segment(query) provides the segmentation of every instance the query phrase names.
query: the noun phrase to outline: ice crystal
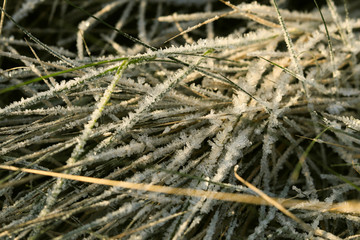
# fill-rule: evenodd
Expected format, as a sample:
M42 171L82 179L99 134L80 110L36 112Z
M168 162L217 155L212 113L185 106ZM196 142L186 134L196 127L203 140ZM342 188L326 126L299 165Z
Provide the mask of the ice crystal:
M354 213L359 197L360 91L359 42L359 1L348 1L338 6L331 0L320 6L321 15L315 6L305 12L289 0L273 0L268 3L204 0L147 0L61 1L21 0L4 6L4 22L0 21L1 44L0 94L0 168L14 167L90 177L92 183L33 175L20 171L1 170L0 197L0 238L19 239L119 239L232 239L281 238L298 239L317 238L321 239L356 238L359 234L360 218ZM293 220L254 193L254 189L241 184L233 173L235 165L239 176L282 204L294 214ZM223 196L227 193L237 199L245 196L255 201L244 203L211 199L215 196ZM116 185L106 186L99 184L100 180L128 182L129 189ZM154 189L168 187L171 194L157 193ZM338 203L345 205L354 212L347 212ZM189 195L178 195L184 189Z

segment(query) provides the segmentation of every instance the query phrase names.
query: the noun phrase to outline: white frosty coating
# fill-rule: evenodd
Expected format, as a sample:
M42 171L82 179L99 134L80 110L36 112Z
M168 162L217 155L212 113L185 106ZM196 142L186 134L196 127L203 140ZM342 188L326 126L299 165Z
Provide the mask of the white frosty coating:
M143 143L139 143L135 141L133 141L128 145L119 147L119 148L109 150L100 154L95 155L87 158L83 160L84 164L89 161L89 162L104 161L118 157L128 157L134 154L143 152L144 149L146 145Z
M341 37L344 42L344 43L345 46L349 46L348 40L347 42L348 37L346 34L344 25L345 23L341 18L337 11L337 9L333 1L331 0L327 0L327 4L331 13L331 15L334 21L337 26L338 30L340 33Z
M133 234L129 236L128 240L137 240L148 239L152 237L153 233L157 229L165 224L175 216L179 217L175 211L172 211L176 208L171 209L168 211L170 207L170 204L168 204L168 207L157 209L157 212L149 217L149 219L151 219L153 223L156 223L154 225L144 230ZM149 206L149 207L153 209L153 206ZM182 215L181 213L180 216ZM144 216L143 214L142 217Z
M174 75L167 79L164 83L156 85L144 98L139 104L139 105L135 112L130 112L127 117L122 118L122 123L117 129L115 134L111 137L105 140L99 144L96 148L97 149L103 148L108 145L114 140L123 134L132 127L139 121L143 114L147 112L150 108L154 104L164 97L164 95L176 86L180 82L190 74L195 69L196 65L200 63L201 58L198 63L187 68L178 70Z
M96 125L95 124L100 117L105 107L105 106L110 99L111 95L115 88L124 71L125 70L128 63L126 62L125 61L121 67L119 67L119 71L114 77L111 83L106 90L97 105L95 110L91 115L90 120L84 127L84 129L81 136L78 140L78 143L73 151L71 155L71 157L67 162L67 164L73 164L82 153L86 142L92 132L92 128Z
M218 211L220 210L216 211L212 219L208 228L207 229L206 234L204 238L205 239L212 239L212 238L216 231L216 225L218 224L220 211Z
M101 218L99 218L87 224L83 225L75 230L71 231L68 233L60 237L55 238L55 239L59 239L63 238L68 239L68 238L72 239L76 239L78 236L82 234L82 230L87 229L91 229L98 226L103 226L107 223L114 220L114 219L118 219L138 210L142 205L141 203L135 202L131 202L133 203L128 203L123 205L122 207L115 211L109 213L105 216Z
M243 36L236 33L228 37L211 40L201 40L197 43L139 54L137 58L156 57L156 62L149 61L142 65L134 65L127 77L120 79L112 102L101 112L104 122L97 121L87 137L91 139L112 137L122 124L129 124L129 128L125 129L126 137L96 152L92 151L72 166L81 165L84 175L108 174L105 163L112 159L111 164L125 159L127 166L121 166L105 177L113 176L116 180L131 175L126 181L135 182L149 182L154 178L158 183L200 189L226 190L206 182L221 173L223 182L229 180L233 191L250 192L247 188L233 186L239 184L234 178L231 160L241 162L240 176L258 168L259 162L270 170L263 178L255 177L254 183L260 188L267 188L267 182L271 182L269 192L278 195L275 183L282 184L282 170L286 171L285 163L295 164L301 154L300 141L295 135L314 136L309 119L302 114L307 114L306 101L310 102L320 114L329 115L325 112L351 114L357 110L352 106L359 106L357 82L359 71L357 65L342 71L354 62L347 54L359 52L359 41L351 41L354 46L350 49L339 44L339 32L332 20L328 21L330 34L337 46L335 50L335 62L342 81L340 88L335 87L330 76L334 69L328 61L329 57L324 29L317 13L301 14L280 10L291 35L295 37L294 48L300 63L306 70L303 77L294 71L293 75L255 57L262 56L289 69L289 53L276 52L283 39L280 30L265 30ZM52 122L60 133L73 132L80 138L82 133L73 128L90 121L91 112L96 119L100 116L98 102L111 80L108 76L97 78L94 70L94 78L86 79L69 90L70 99L86 99L73 107L44 107L43 99L55 104L61 101L56 91L29 104L25 98L19 106L12 106L14 110L1 110L0 126L30 125L21 129L1 127L2 135L6 135L5 148L0 147L0 151L12 154L18 149L28 150L39 143L52 144L55 138L42 133ZM228 239L241 231L235 226L243 221L240 215L222 214L221 209L227 210L227 204L213 200L200 212L201 207L204 203L204 199L178 197L126 191L126 198L117 201L119 208L128 202L141 204L139 209L124 217L113 221L122 225L127 217L139 217L132 227L142 226L179 211L187 211L192 213L167 222L164 234L163 228L152 227L132 235L134 239L150 238L162 232L165 240L175 235L180 238L198 227L206 238L221 230ZM199 71L187 76L178 88L167 92L163 98L156 99L152 94L156 87L175 74L180 66L161 61L172 55L187 63L192 62L194 56L184 55L180 51L197 54L212 46L219 49L213 53L218 59L208 59L197 68L226 76L250 93L271 111L265 112L258 102L242 92L238 92L214 77L204 76ZM58 221L65 221L74 214L66 209L74 204L85 207L107 207L124 189L113 188L95 196L90 193L101 190L102 186L92 186L79 191L67 192L66 202L56 203L56 211L63 211L67 214ZM259 221L254 237L260 238L289 236L295 239L310 237L304 234L290 221L267 207L261 207ZM17 160L22 164L47 158L63 152L55 147L66 149L65 144L73 147L75 136L65 136L63 145L52 145L48 151L43 148L33 153L25 153L14 160L5 155L4 159L11 162ZM256 155L252 158L253 152L240 159L241 154L253 150L249 145L229 150L238 131L249 127L256 129L247 136L247 140L255 143ZM315 192L317 168L309 159L303 171L307 184L301 184L303 192ZM241 7L248 10L265 19L275 22L277 16L273 8L253 3ZM176 175L161 177L156 165L177 168L182 172L201 176L205 181L192 180ZM331 142L345 142L348 147L356 147L359 141L339 133L324 135L324 140ZM33 75L27 68L5 72L0 84L7 84L7 78L25 79ZM127 19L130 13L137 13L136 1L122 0L128 4L118 12L123 20ZM347 163L352 163L354 155L339 147L329 146L334 153ZM316 212L326 219L341 218L350 226L359 222L359 218ZM359 129L355 119L333 121L340 127L344 123L348 132L353 133ZM12 225L35 219L44 203L38 203L29 215L20 219ZM155 26L142 15L144 22L137 22L150 40L154 35L147 31ZM310 99L304 100L301 85L294 77L309 85ZM30 61L38 69L35 59L10 54L6 57ZM45 64L50 72L59 70L64 64L53 62L55 66ZM130 49L125 46L123 53L131 57L131 53L143 48L136 46ZM103 225L95 226L90 229L82 229L80 234L85 234L89 231L97 232ZM338 183L336 179L329 176L320 175L325 182ZM346 27L359 28L359 21L350 20ZM198 226L202 221L215 213L215 217L204 226ZM305 213L297 215L310 222L314 215ZM182 15L188 18L200 19L206 14ZM278 230L270 229L270 222L281 224ZM115 59L115 56L99 57L94 61ZM153 205L154 213L140 219ZM348 186L337 192L338 196L350 190ZM160 33L166 35L174 29L170 27ZM73 76L87 70L83 69L65 76ZM47 180L44 188L52 187L53 182ZM229 228L224 229L221 224L225 218ZM95 65L96 73L101 74L104 70ZM42 122L43 115L55 120ZM77 121L70 121L63 127L64 119L73 119ZM148 5L160 2L155 0L147 0ZM91 163L96 163L97 169L90 169ZM312 226L317 226L320 218L316 218ZM331 192L329 202L337 197ZM34 89L43 90L37 82ZM90 59L86 57L82 63L90 63ZM159 9L169 3L164 0ZM12 213L24 207L14 207ZM145 109L137 116L139 107ZM88 29L85 22L80 29ZM37 129L42 130L41 134L35 135ZM194 94L184 94L183 89ZM196 159L190 157L200 152ZM313 194L307 198L318 199ZM90 96L98 94L98 98L94 99ZM232 42L224 44L226 38ZM190 1L196 4L204 1ZM53 195L47 200L54 201ZM326 20L331 16L326 12ZM159 87L160 92L167 90ZM296 20L287 22L287 18ZM11 43L5 39L2 43ZM24 114L24 120L18 118ZM31 197L23 201L32 201ZM170 164L175 158L175 165ZM146 111L144 105L150 106Z
M2 143L1 144L0 151L0 155L3 155L11 151L28 146L39 141L42 141L47 138L54 135L58 132L64 131L80 125L86 122L87 118L87 117L81 119L69 122L62 127L53 131L47 131L43 133L35 135L34 137L28 138L23 141L19 141L15 144L9 144L11 141L11 139ZM42 128L39 126L34 125L33 127L35 127L30 131L40 131L38 130ZM48 127L49 126L42 125L42 127Z
M126 69L128 63L126 60L120 68L119 66L119 72L115 75L113 80L104 93L100 101L98 102L97 107L90 117L90 121L85 125L81 136L77 140L77 144L74 149L70 157L67 161L67 165L71 165L75 163L84 150L83 149L88 139L97 120L100 116L106 104L109 100L112 93L118 81L122 76L123 71ZM39 214L39 217L45 216L50 210L55 203L57 198L65 184L64 179L58 178L55 185L53 185L52 189L49 189L48 197L47 197L45 206L44 207ZM78 168L77 168L70 170L75 173ZM67 173L70 171L64 171Z
M272 31L262 30L255 33L248 34L243 38L235 37L221 38L217 38L213 40L199 40L199 42L190 46L191 45L170 48L156 51L156 52L149 54L142 55L138 55L138 57L142 56L146 57L154 54L160 57L165 56L179 52L205 52L210 48L219 49L235 47L253 44L257 42L262 42L267 39L271 39L280 35L278 31ZM18 103L16 102L0 110L0 115L3 112L9 112L14 109L20 108L36 102L42 99L45 99L53 95L53 92L49 91L38 94L36 97L28 98ZM72 80L64 84L57 85L53 91L57 91L58 92L67 89L69 89L84 81L86 78L90 78L97 74L93 74L77 79Z
M193 53L197 52L199 53L203 53L210 49L220 50L225 49L237 48L238 47L250 45L258 43L262 43L280 36L282 32L277 29L273 30L262 30L264 29L246 34L242 37L231 35L225 38L221 37L218 37L214 39L201 39L197 42L191 45L187 44L183 46L175 47L171 47L153 52L159 57L163 57L169 54L180 53Z
M219 159L219 158L225 149L226 144L227 142L231 137L231 132L233 129L233 122L229 121L222 125L224 129L221 132L220 130L212 141L209 141L209 145L211 146L211 151L208 158L204 161L199 164L198 168L200 172L204 173L205 177L206 176L212 177L215 173L214 172L216 169L217 163ZM221 121L220 123L216 123L220 125L221 125Z
M13 214L13 210L17 208L18 207L24 207L32 198L36 197L36 193L35 195L34 192L31 192L28 194L20 200L18 200L14 203L13 204L8 206L4 206L4 207L0 213L0 217L3 218L10 217L11 214ZM7 225L2 227L7 227L16 226L17 224L21 224L36 217L35 215L39 210L40 212L39 206L36 206L31 212L26 215L22 218L16 221L14 221ZM1 190L3 190L8 191L7 187Z
M217 171L211 181L217 182L221 182L227 175L231 173L233 168L236 164L236 162L242 155L242 149L246 148L252 144L249 139L249 135L253 132L253 128L245 128L247 129L240 130L236 133L236 137L234 137L230 143L226 147L226 153L224 157L219 162L217 167ZM201 209L201 213L206 213L210 211L214 201L209 200L204 203Z
M348 116L337 116L333 115L332 117L333 117L345 123L346 125L347 126L358 131L360 131L360 120L356 118L355 118L352 116L346 117Z
M274 218L277 211L277 209L275 208L271 208L264 214L267 214L263 217L264 216L259 217L262 219L256 228L255 227L254 233L251 234L248 238L249 240L253 240L257 239L266 238L264 234L265 231L269 224L273 219Z
M174 155L169 164L166 165L165 168L174 171L180 168L179 167L183 166L190 157L193 151L199 148L201 143L218 127L216 126L212 126L209 128L204 128L200 130L197 130L190 135L189 136L185 136L184 135L183 140L185 140L185 147L182 149L177 151ZM151 177L152 181L150 181L154 184L157 184L158 182L164 180L162 179L168 175L168 174L164 172L165 173L160 173ZM170 180L166 180L170 183L172 181Z
M81 87L81 84L86 81L86 82L90 82L96 80L96 77L102 72L107 70L103 69L99 69L99 71L92 71L89 73L79 78L75 78L72 80L66 82L64 81L59 84L58 84L53 88L47 91L38 93L35 96L24 99L23 98L19 101L13 103L4 108L0 109L0 115L6 113L11 112L14 110L22 108L36 103L41 100L46 99L53 97L59 92L66 90L74 89L76 87ZM111 67L106 69L112 69L114 66Z
M282 28L284 36L284 39L286 43L291 59L291 60L294 65L296 70L296 74L299 74L303 79L304 77L303 70L297 58L297 54L295 52L292 41L290 37L289 32L286 27L281 14L280 13L280 12L276 5L275 0L272 0L271 2L274 6L278 15L279 22Z
M289 55L289 53L288 52L274 51L256 51L248 53L247 52L247 56L252 57L258 56L267 57L276 57L274 58L283 57L288 57Z
M231 222L226 235L226 240L231 240L233 235L234 230L238 225L236 218L233 218L233 220Z
M245 18L243 12L253 13L259 16L264 17L270 17L276 20L277 16L275 12L274 14L273 8L269 6L261 5L255 1L251 3L241 3L235 7L241 12L236 12L233 14L225 16L225 18ZM218 11L209 13L205 12L201 12L188 14L179 14L175 16L176 21L185 21L204 20L209 19L213 17L218 16L226 12L230 12L229 11ZM321 22L321 17L312 13L307 13L294 11L290 12L285 9L282 9L281 12L285 20L297 20L301 19L303 21L316 21ZM174 21L174 17L173 15L169 16L162 16L158 18L159 21L170 22ZM332 22L332 18L325 13L325 18L326 22Z
M3 114L12 115L68 115L74 113L86 113L91 111L95 108L90 106L88 107L72 106L64 107L59 105L49 108L27 109L23 110L15 111L5 113Z
M263 178L264 189L265 191L269 191L270 168L269 165L269 155L272 153L273 149L274 143L278 140L276 135L273 134L275 133L274 129L269 126L268 131L264 136L263 141L263 153L260 162L260 172L259 176Z
M190 229L200 223L201 218L202 217L194 215L198 212L198 209L202 206L204 198L200 200L196 200L190 201L194 207L188 213L183 216L183 220L180 226L178 226L177 231L172 239L175 240L180 240L182 237L185 231L185 230ZM189 223L191 223L190 227L189 224Z
M327 108L327 110L330 114L339 115L344 111L347 109L343 108L345 107L340 104L342 103L333 103L335 104L330 104Z

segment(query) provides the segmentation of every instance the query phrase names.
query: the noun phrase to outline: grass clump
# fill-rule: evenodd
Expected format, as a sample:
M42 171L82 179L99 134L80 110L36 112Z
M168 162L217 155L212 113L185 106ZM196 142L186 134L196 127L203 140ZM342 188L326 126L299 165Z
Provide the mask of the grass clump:
M359 16L357 1L338 5L331 0L321 5L316 2L306 11L297 8L289 1L252 2L131 0L115 1L50 1L26 0L3 5L1 26L0 131L0 206L0 237L11 239L117 239L121 238L136 239L304 239L316 237L323 239L356 239L360 235L359 168L360 119Z

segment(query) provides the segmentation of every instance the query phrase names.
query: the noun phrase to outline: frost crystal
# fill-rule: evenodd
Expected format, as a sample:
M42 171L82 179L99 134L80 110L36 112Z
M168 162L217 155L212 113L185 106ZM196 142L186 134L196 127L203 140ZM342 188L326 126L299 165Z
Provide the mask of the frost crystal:
M359 1L339 1L339 7L329 0L318 9L314 5L299 5L290 0L246 1L184 0L50 1L36 0L19 0L3 6L3 18L0 22L0 150L1 186L0 239L121 239L310 239L355 239L359 233L359 183L360 80ZM250 183L293 213L292 218L256 194ZM41 177L38 173L54 176Z

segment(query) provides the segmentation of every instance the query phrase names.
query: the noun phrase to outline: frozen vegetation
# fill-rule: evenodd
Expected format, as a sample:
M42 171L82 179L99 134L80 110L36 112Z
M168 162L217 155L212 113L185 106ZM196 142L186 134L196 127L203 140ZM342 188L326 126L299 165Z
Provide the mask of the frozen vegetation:
M304 1L302 9L287 0L253 2L247 1L177 0L72 0L18 0L2 4L0 31L0 239L291 239L360 239L360 233L360 65L360 2L347 0L336 2L329 0L320 2Z

